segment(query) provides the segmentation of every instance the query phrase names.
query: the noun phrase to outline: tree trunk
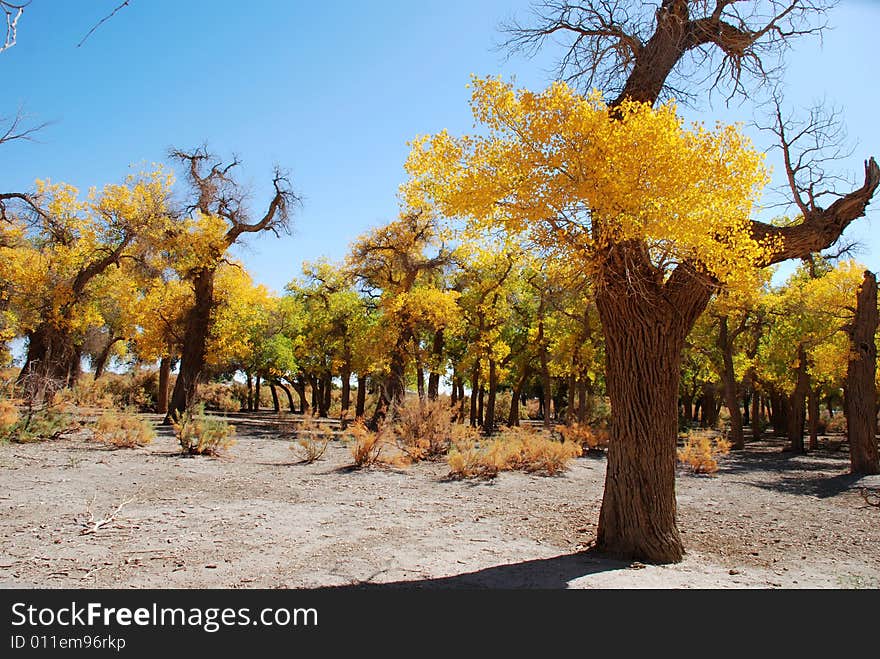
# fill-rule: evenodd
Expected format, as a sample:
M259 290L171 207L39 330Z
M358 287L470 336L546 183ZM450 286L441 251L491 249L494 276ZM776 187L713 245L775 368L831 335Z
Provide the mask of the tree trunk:
M321 392L319 414L320 417L328 417L332 399L332 377L329 372L324 374L321 381Z
M255 375L254 394L254 405L253 412L260 412L261 400L261 383L262 379L259 372Z
M280 402L277 393L276 387L274 383L270 382L269 383L270 390L273 402L273 409L276 414L280 414Z
M846 378L847 433L850 453L851 469L852 474L880 474L880 460L876 436L877 428L876 386L877 350L875 337L878 329L878 293L876 277L872 272L866 271L858 295L855 315L849 329L850 354Z
M810 389L810 381L807 369L807 358L805 349L802 345L798 347L798 365L796 375L797 379L795 389L789 399L788 437L791 442L791 450L797 453L805 453L804 438L804 429L806 414L806 397Z
M28 347L25 363L17 379L17 384L25 387L30 393L51 398L58 386L66 387L73 383L76 374L72 372L77 350L69 334L48 323L43 323L34 330L27 333Z
M809 450L814 451L818 449L819 403L819 398L818 393L814 387L810 387L808 395L809 441Z
M496 362L491 358L489 361L489 387L485 413L485 419L483 428L486 433L492 433L496 427L495 418L496 395L498 383Z
M254 408L253 401L253 378L251 372L246 372L247 398L247 412L253 412Z
M511 427L519 426L519 403L522 392L531 370L527 365L523 370L516 384L512 393L511 402L507 425Z
M348 411L350 407L351 373L351 368L348 362L343 364L341 376L341 411L343 414Z
M300 400L300 413L304 415L309 411L309 406L306 393L306 383L303 376L300 374L292 384Z
M279 381L276 384L276 386L282 389L285 394L288 401L289 410L290 414L296 412L292 394L288 386Z
M675 474L677 439L677 413L681 355L686 337L697 317L707 306L712 291L695 278L680 280L673 276L661 287L637 265L631 266L631 253L623 253L605 267L613 268L597 292L597 305L605 334L607 391L611 402L612 414L604 495L599 520L597 546L600 551L654 563L680 562L684 551L676 523ZM639 293L634 295L628 284L631 277L638 277Z
M156 410L158 414L168 414L170 381L171 363L171 357L164 357L160 360L158 390L157 399L157 408Z
M357 377L357 390L356 401L355 418L363 418L365 412L366 390L366 376L362 375L359 373Z
M728 318L724 316L719 319L719 331L717 345L722 355L723 366L721 372L724 397L730 418L730 439L733 449L740 450L745 449L743 430L743 422L737 394L737 385L733 361L733 347L729 337Z
M385 389L389 406L396 407L403 404L405 397L405 347L408 337L400 337L392 353L391 357L390 370Z
M118 342L122 341L124 337L111 337L110 340L100 353L95 361L94 370L94 380L98 379L102 376L107 364L113 346Z
M485 399L485 388L482 383L479 389L478 398L477 425L483 429L485 420L484 413L485 405L484 407Z
M752 397L751 424L752 436L753 440L759 440L762 436L762 429L763 419L761 413L761 397L756 391Z
M195 400L198 385L202 378L205 364L207 341L210 329L214 304L214 286L215 270L207 268L200 271L193 279L194 301L193 307L188 311L182 346L180 368L171 398L168 415L165 420L166 425L171 423L171 415L180 416Z
M477 362L473 369L471 377L471 391L469 403L470 403L470 423L471 427L477 427L477 405L479 381L480 374L479 363Z
M443 353L445 342L444 330L441 328L435 333L432 348L432 365L428 383L428 398L431 400L436 400L439 394L439 385L441 373L441 369L443 369Z
M422 401L425 399L426 395L425 377L424 370L419 362L416 369L417 381L417 389L419 400Z

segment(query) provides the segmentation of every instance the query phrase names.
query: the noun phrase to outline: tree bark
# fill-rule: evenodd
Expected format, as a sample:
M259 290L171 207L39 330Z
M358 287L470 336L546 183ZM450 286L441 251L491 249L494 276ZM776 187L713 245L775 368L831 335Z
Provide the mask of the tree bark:
M497 373L497 366L495 360L489 359L489 386L483 428L486 433L492 433L496 427L495 416L496 399L498 382Z
M878 293L876 277L872 272L866 271L858 293L855 316L848 330L850 349L846 380L847 433L850 453L851 469L852 474L880 474L880 460L876 438L877 426L876 387L877 349L875 336L878 328Z
M519 379L517 381L512 393L511 402L507 425L511 427L519 426L519 403L522 392L526 382L530 374L531 370L528 366L524 367Z
M479 363L476 363L472 371L471 379L470 410L470 425L473 427L477 427L477 421L478 417L477 412L477 407L478 391L480 374Z
M798 348L798 365L796 373L796 386L789 400L788 437L791 443L791 450L797 453L805 453L804 438L804 429L806 414L806 397L810 389L810 381L807 369L807 356L804 348L801 344Z
M276 414L280 413L280 402L277 393L276 387L274 383L270 382L269 383L270 390L273 402L273 409Z
M719 331L717 345L722 355L722 367L721 372L724 397L730 418L730 439L733 449L740 450L745 449L743 430L743 422L737 394L737 385L733 361L733 348L728 327L728 318L724 316L719 319Z
M366 376L362 375L359 373L357 377L357 388L355 418L363 418L365 413L366 391Z
M276 386L280 388L285 394L288 401L289 410L290 414L296 412L292 394L289 387L280 381L276 382Z
M649 265L641 261L638 253L618 251L609 255L602 284L597 291L597 305L605 333L607 389L613 410L604 495L599 520L597 546L603 552L649 562L664 563L681 561L684 550L676 524L675 472L677 437L677 413L681 355L686 337L696 319L708 303L712 291L693 275L674 272L664 285L650 276ZM634 295L626 275L637 277L641 289Z
M340 400L341 404L341 411L343 414L348 411L350 407L351 375L351 368L347 361L343 366L341 376L341 396Z
M445 343L444 330L441 328L435 332L432 349L432 366L428 381L428 398L431 400L436 400L439 394L439 385L441 373L443 351Z
M170 425L172 415L179 416L195 401L198 385L202 379L206 356L207 341L210 329L214 304L214 289L215 269L205 268L198 272L193 279L194 303L187 316L179 370L165 422Z
M111 337L109 341L95 360L94 371L94 380L98 379L102 376L107 364L113 346L118 342L122 341L124 337Z
M252 375L249 371L244 375L246 375L247 397L247 411L252 413L254 409L253 402L253 379Z
M814 451L818 449L819 403L819 397L815 387L811 386L808 393L809 445L809 450Z
M157 408L156 410L158 414L168 414L170 381L171 363L171 357L164 357L160 360L158 390L157 399Z
M254 395L254 405L253 412L260 412L261 402L261 383L262 379L259 372L255 374Z

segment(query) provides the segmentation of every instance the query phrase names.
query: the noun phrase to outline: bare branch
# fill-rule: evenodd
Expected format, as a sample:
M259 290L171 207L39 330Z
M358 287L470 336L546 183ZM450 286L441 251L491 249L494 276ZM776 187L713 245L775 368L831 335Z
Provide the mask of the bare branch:
M0 8L4 15L6 23L6 33L4 41L0 48L0 53L15 45L16 42L18 21L24 13L24 9L30 4L30 0L15 3L4 0L0 0Z
M91 28L77 45L77 49L104 23L109 20L114 16L122 9L128 6L131 0L125 0L117 6L106 16L99 21Z

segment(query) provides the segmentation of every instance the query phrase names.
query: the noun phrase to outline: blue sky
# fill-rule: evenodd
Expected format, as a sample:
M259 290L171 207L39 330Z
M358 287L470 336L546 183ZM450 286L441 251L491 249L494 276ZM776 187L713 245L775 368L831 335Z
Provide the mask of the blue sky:
M131 167L164 160L169 146L189 148L204 143L223 157L236 152L244 162L243 179L252 185L255 207L262 205L274 163L290 170L295 189L305 198L291 236L253 238L239 254L257 280L278 291L300 271L301 262L324 256L340 260L359 233L395 218L408 139L445 128L456 134L472 130L466 85L471 74L515 76L518 84L538 89L549 81L550 53L537 60L509 59L496 49L499 21L527 12L528 0L445 0L312 3L307 2L206 0L134 0L77 48L88 29L117 5L119 0L33 0L19 24L18 44L0 55L0 117L23 105L35 121L51 121L34 142L6 144L0 151L0 189L26 189L37 177L69 182L83 189L121 180ZM863 158L880 154L880 125L874 116L880 104L880 90L873 65L880 18L880 2L845 0L830 16L834 28L824 39L799 41L791 53L785 100L796 108L824 98L843 110L849 137L859 145L842 169L860 177ZM858 258L874 270L880 269L880 241L876 209L846 233L865 244ZM746 105L734 108L715 107L687 113L688 118L750 122L754 110Z

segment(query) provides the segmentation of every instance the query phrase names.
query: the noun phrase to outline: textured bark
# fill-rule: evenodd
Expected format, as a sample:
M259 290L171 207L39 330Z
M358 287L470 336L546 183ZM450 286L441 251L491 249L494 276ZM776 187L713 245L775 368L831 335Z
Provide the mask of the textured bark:
M17 381L19 385L26 383L29 378L36 378L54 381L63 386L69 386L74 381L77 374L76 370L77 350L72 338L68 333L48 323L42 323L34 330L27 333L28 345L25 364L19 374ZM49 387L47 391L50 395L55 388Z
M472 370L471 380L470 409L470 425L473 427L477 427L478 414L477 406L478 392L480 373L479 366L477 363Z
M319 417L328 417L332 399L332 377L330 373L325 373L321 379L321 383L319 403Z
M677 411L681 354L686 336L698 316L707 306L712 291L701 281L683 272L673 276L663 285L651 277L648 264L638 261L638 254L617 252L607 265L614 270L603 274L606 284L597 291L597 305L605 332L607 387L612 409L611 432L604 494L599 522L597 547L608 553L651 562L664 563L681 561L684 549L676 524L675 476L677 433ZM635 296L628 286L629 278L618 276L622 272L638 277L643 289Z
M258 412L260 411L261 403L261 386L262 378L260 373L256 373L254 381L254 400L253 411Z
M880 474L880 460L876 436L877 428L877 417L875 376L877 365L877 348L875 338L878 326L878 293L876 277L872 272L866 271L858 294L856 312L849 329L850 354L847 371L846 382L847 435L850 450L851 470L852 474Z
M481 428L485 427L484 426L485 393L485 387L481 384L478 395L477 412L477 425Z
M425 373L423 368L420 362L417 362L416 370L417 382L417 391L420 402L424 400L426 396L426 392Z
M392 353L391 357L390 370L385 389L390 406L398 406L404 402L405 394L405 340L401 338Z
M445 343L444 330L441 328L435 333L433 341L432 350L433 357L432 361L433 365L428 381L428 388L427 392L429 400L436 400L439 394L440 370L442 367L442 357Z
M277 387L281 389L285 393L288 403L288 408L290 413L294 413L296 411L293 399L292 394L288 386L283 383L279 381L275 383Z
M306 393L306 383L303 377L300 374L292 384L298 395L300 402L300 413L304 415L308 413L309 409L309 405Z
M202 269L193 278L194 303L187 316L179 370L165 422L171 424L171 415L179 416L194 402L198 385L202 379L206 356L207 339L209 334L214 303L214 287L215 271L211 269Z
M254 410L253 401L254 394L253 391L253 378L251 372L246 372L247 399L247 403L246 408L248 412L252 412Z

